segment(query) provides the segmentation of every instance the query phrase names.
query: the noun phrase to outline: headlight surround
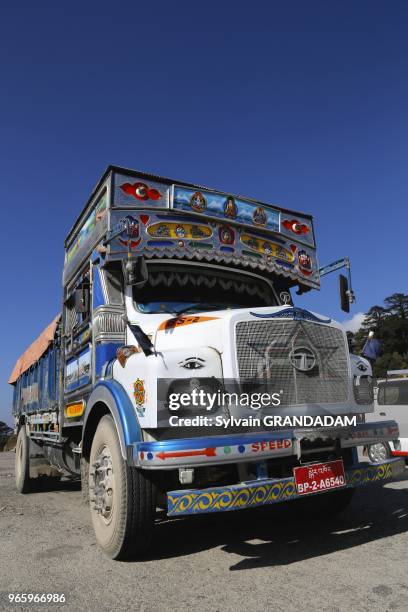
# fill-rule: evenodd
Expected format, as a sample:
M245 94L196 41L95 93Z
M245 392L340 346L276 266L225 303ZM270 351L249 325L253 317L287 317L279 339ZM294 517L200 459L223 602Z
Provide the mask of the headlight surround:
M157 400L158 410L161 414L161 419L170 414L181 416L202 414L211 415L216 411L215 407L211 410L206 410L205 402L198 406L191 403L181 406L176 410L169 410L169 397L173 394L190 394L194 391L214 394L223 389L223 376L221 356L217 350L211 347L202 346L188 348L170 349L163 352L160 368L156 370L157 382Z

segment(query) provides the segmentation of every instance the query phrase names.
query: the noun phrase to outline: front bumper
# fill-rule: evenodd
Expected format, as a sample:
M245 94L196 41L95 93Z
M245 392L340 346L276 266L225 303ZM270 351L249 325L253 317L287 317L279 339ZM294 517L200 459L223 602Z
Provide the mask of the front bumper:
M168 507L167 516L177 516L247 509L296 499L303 496L298 495L293 477L279 479L262 479L220 487L214 487L198 490L185 490L172 491L167 494ZM405 468L405 463L404 459L397 458L388 460L380 464L361 463L346 471L346 488L353 488L391 480L402 474ZM318 493L319 496L326 493Z
M148 442L138 442L129 447L129 464L145 469L173 469L181 467L195 467L212 464L218 465L222 464L263 460L280 457L295 456L300 458L300 445L302 440L318 441L337 440L340 448L349 448L369 445L381 440L395 440L399 434L398 427L394 421L383 421L385 422L361 423L354 427L340 428L290 429L218 436L176 439Z

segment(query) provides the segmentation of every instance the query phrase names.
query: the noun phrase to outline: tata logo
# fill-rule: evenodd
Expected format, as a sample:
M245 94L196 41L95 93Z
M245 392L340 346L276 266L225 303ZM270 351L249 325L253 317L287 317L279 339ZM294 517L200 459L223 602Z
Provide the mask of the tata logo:
M300 371L306 372L311 370L315 367L316 363L316 358L314 352L310 348L306 347L297 347L290 352L289 357L291 363L294 368Z

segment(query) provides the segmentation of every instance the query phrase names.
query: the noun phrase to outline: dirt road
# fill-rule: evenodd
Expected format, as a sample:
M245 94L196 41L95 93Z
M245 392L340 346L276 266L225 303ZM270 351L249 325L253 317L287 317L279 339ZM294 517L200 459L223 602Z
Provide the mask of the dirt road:
M376 610L407 611L408 604L408 469L404 479L382 487L368 488L358 492L351 507L339 517L323 524L316 522L305 523L296 511L296 502L260 511L242 512L164 522L157 527L155 548L145 561L125 563L111 561L100 552L95 543L87 509L81 505L78 485L63 484L58 491L19 495L14 490L14 453L0 453L0 592L3 592L0 609L114 610L170 611L175 610L278 610L371 611ZM64 605L8 606L5 599L8 592L64 593L68 602Z

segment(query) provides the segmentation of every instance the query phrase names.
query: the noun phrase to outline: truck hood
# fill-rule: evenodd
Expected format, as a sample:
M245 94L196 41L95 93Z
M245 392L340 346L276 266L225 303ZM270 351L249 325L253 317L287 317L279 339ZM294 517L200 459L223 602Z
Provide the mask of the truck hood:
M148 333L152 333L156 351L164 351L168 349L182 348L186 349L203 346L211 347L217 350L221 355L225 352L230 353L234 344L235 330L236 324L241 321L269 320L285 318L309 320L342 329L340 324L323 315L292 306L286 305L282 306L233 309L186 314L176 317L165 315L150 315L158 318L154 321L150 319ZM228 372L224 371L224 376L233 376L237 373L232 371Z
M129 358L125 369L116 364L115 377L126 387L137 378L145 380L147 385L147 394L154 399L157 394L157 380L189 379L201 376L220 379L234 388L234 381L244 379L249 381L268 368L268 386L283 396L281 414L343 414L367 412L372 406L358 403L354 400L353 380L362 378L360 370L350 362L345 333L340 324L323 315L300 308L284 305L278 306L201 312L173 317L167 314L144 315L137 321L144 331L151 336L158 358L145 359L137 353ZM294 373L295 366L288 368L291 337L299 338L299 350L301 357L310 353L302 353L300 349L312 346L311 356L320 364L312 376L307 376L308 370L297 368L301 373ZM252 409L244 404L230 407L232 415L253 414ZM202 363L199 375L185 365L198 360ZM152 422L154 427L163 420L159 410ZM129 344L135 344L135 339L128 336Z

